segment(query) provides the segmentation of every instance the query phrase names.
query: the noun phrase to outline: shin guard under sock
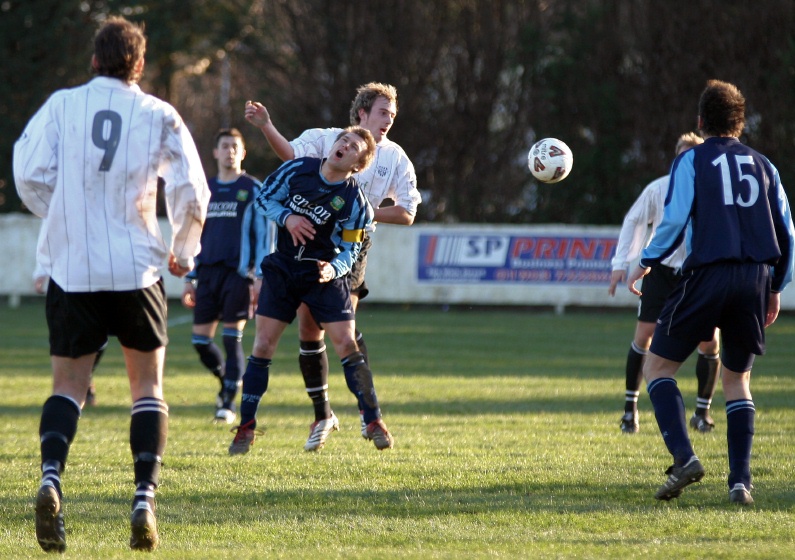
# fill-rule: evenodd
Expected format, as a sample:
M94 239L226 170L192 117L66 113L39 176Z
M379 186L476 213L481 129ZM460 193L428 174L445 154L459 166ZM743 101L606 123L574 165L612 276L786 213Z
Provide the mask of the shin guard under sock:
M727 433L729 464L729 471L728 484L730 489L737 483L742 483L750 491L751 485L751 479L750 464L752 444L755 431L755 407L752 400L741 399L726 402Z
M153 507L153 493L159 482L159 476L168 435L168 406L163 400L152 397L143 397L134 402L131 410L130 431L130 444L134 465L135 482L137 487L135 502L148 497L146 491L139 496L139 491L143 488L151 487Z
M625 412L636 413L638 400L642 381L642 367L647 352L640 349L633 341L628 352L626 363L625 376Z
M253 429L256 427L256 418L260 400L267 390L269 381L269 367L271 363L271 359L250 356L246 370L243 376L241 403L240 410L241 420L240 425L245 425L252 421L249 427Z
M44 403L41 416L39 429L42 472L42 484L52 485L61 496L60 476L65 467L71 444L75 436L81 412L79 404L69 397L58 395L52 395Z
M693 448L687 432L684 403L675 379L668 377L656 379L648 384L648 393L654 409L657 422L665 443L674 460L675 466L679 467L684 465L694 454Z
M328 372L329 368L324 340L318 341L300 341L299 364L308 396L312 400L316 421L331 417L331 409L328 397Z
M368 424L380 418L381 414L374 386L372 373L363 356L360 352L356 352L342 359L342 363L348 388L356 396L360 411L363 415L364 423Z
M220 350L210 337L194 334L192 337L192 343L198 354L201 362L217 379L222 380L223 376L224 363L223 356Z
M719 355L706 355L699 352L696 364L697 390L696 414L703 415L709 410L719 377L720 361Z

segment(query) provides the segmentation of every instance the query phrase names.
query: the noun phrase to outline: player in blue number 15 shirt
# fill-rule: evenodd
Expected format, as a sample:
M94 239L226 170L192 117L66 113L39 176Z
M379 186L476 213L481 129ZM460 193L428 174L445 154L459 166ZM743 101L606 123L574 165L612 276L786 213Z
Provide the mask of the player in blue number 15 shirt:
M647 388L661 434L675 463L666 472L669 476L654 497L665 501L679 497L686 486L700 480L706 471L694 451L687 432L683 400L675 380L676 371L701 341L710 339L716 326L722 331L722 381L726 404L729 500L740 505L753 504L750 463L756 409L750 391L750 375L755 356L765 353L765 328L774 322L780 309L780 293L792 280L795 236L790 207L777 170L766 157L738 141L745 124L745 99L736 85L711 79L699 98L698 125L706 141L679 155L673 163L663 219L650 245L643 251L639 265L626 280L631 293L639 294L634 284L667 257L685 239L687 251L679 284L669 296L660 315L644 369Z
M372 134L362 127L351 126L341 132L327 158L300 158L286 162L267 178L257 202L257 208L279 226L276 251L264 259L261 265L263 279L257 307L255 342L243 379L240 413L241 419L229 451L231 455L247 453L255 438L259 403L268 388L271 359L284 329L295 319L300 304L306 304L318 325L327 331L337 354L341 359L348 388L360 399L375 401L372 374L355 341L355 316L350 296L349 273L360 249L365 230L373 221L373 210L351 175L368 167L374 157L376 145ZM321 438L311 450L320 449L329 433L339 427L338 421L333 417L323 421L322 429L309 428Z

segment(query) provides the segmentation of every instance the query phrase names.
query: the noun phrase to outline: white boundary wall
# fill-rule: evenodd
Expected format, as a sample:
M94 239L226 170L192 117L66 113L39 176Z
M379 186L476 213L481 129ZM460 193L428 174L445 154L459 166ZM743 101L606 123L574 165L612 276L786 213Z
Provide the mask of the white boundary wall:
M377 303L552 306L561 313L568 306L605 307L637 307L637 298L620 285L615 298L608 297L606 281L600 280L577 284L562 282L533 283L516 280L500 281L493 278L456 280L427 279L427 268L428 240L443 239L469 240L474 253L488 246L502 246L503 254L508 252L505 243L541 238L616 239L619 226L576 226L554 225L530 226L484 225L417 225L407 227L379 224L373 236L374 244L368 256L367 281L370 291L367 301ZM0 246L3 250L5 263L0 278L0 295L7 297L11 305L17 304L21 296L33 295L32 275L35 265L35 249L40 220L28 214L0 214ZM458 251L460 257L448 256L445 262L460 270L475 270L484 275L494 274L496 262L482 251L472 260L463 255L464 249ZM165 273L167 295L172 298L180 297L183 282ZM789 287L782 296L782 309L795 309L795 289ZM165 239L170 238L170 228L166 220L160 220Z

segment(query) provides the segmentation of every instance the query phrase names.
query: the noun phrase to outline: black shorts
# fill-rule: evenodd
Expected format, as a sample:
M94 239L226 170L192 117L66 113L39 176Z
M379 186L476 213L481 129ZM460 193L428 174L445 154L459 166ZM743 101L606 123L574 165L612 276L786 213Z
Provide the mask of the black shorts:
M642 294L638 306L638 320L643 322L652 323L656 323L667 299L670 294L676 287L681 277L681 273L674 268L662 265L651 267L649 274L644 277L642 282L641 289Z
M196 305L194 309L194 324L198 325L211 323L220 320L225 323L232 323L250 318L249 314L251 294L251 284L249 279L240 276L236 270L226 265L201 265L197 271L196 298Z
M149 352L167 344L167 305L162 277L158 282L146 289L114 292L110 291L90 292L65 292L53 280L49 282L46 300L46 314L50 337L50 355L74 358L97 352L107 341L109 336L116 336L123 347L143 352Z
M731 371L742 372L750 370L753 364L755 355L763 355L765 348L765 336L764 327L771 285L770 268L767 264L717 263L686 272L668 299L657 323L650 350L663 358L682 363L695 349L700 342L712 340L716 326L721 330L722 344L721 361Z
M312 261L292 262L275 252L263 259L262 266L263 277L256 314L290 323L295 319L297 310L301 303L306 303L314 319L321 326L328 323L356 320L350 297L349 275L320 284L317 263Z
M358 255L357 260L353 263L350 274L350 292L357 295L360 300L364 299L370 293L365 281L365 272L367 261L367 254L372 245L372 241L369 233L365 232L360 251Z

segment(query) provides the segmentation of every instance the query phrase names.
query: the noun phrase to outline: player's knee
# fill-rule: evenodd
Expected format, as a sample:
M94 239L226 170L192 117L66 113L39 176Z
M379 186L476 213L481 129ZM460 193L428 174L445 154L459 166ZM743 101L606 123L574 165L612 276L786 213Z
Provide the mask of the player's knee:
M343 339L335 342L334 345L335 351L340 358L343 359L348 356L359 351L356 343L354 339L349 337L346 337Z
M699 349L700 353L706 356L716 356L719 352L719 341L714 339L710 341L703 342L699 345Z
M311 320L299 322L299 340L304 341L318 341L323 339L324 333L316 324L312 318Z
M260 336L255 336L252 352L252 355L261 358L270 358L273 354L273 350L278 342L278 340L272 340L266 337Z

